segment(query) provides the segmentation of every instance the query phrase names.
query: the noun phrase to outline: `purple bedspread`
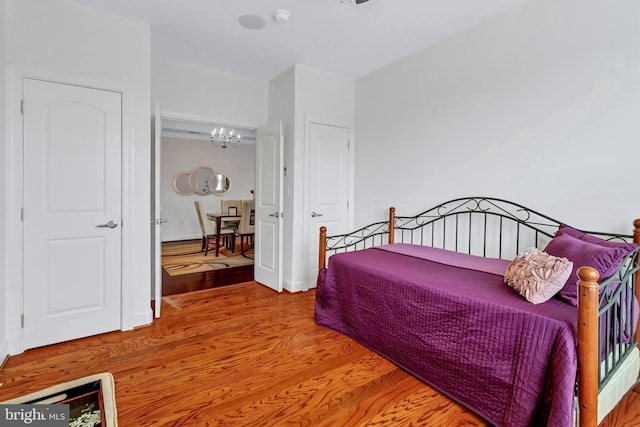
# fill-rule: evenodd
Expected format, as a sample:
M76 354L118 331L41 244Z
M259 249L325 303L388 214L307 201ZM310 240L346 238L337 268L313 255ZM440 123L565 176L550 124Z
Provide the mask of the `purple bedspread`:
M577 357L575 348L576 308L555 299L536 305L529 303L504 283L502 274L507 268L508 260L489 260L489 273L479 266L480 257L435 249L405 245L395 245L333 255L329 260L328 269L320 272L317 285L315 310L317 323L343 333L388 359L498 426L572 426Z

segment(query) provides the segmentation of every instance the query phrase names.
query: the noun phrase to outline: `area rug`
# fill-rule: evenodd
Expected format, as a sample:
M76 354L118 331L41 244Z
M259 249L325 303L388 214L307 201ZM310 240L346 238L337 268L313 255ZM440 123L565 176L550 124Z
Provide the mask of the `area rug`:
M69 427L117 427L117 412L115 402L115 390L114 379L111 373L106 372L83 377L75 380L63 383L23 396L2 402L0 404L36 404L41 405L70 404L69 421Z
M253 247L242 252L232 252L228 250L222 250L217 258L214 251L210 251L206 257L200 249L202 244L198 243L189 242L179 244L163 245L162 254L162 265L165 271L171 276L177 276L187 274L204 272L231 268L243 266L253 265Z

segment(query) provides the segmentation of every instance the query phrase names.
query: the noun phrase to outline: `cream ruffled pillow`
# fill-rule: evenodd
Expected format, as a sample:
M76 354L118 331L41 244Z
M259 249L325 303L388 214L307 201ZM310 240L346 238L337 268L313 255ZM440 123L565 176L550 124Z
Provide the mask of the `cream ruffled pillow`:
M505 274L505 283L517 290L523 296L529 301L534 304L538 304L546 301L552 297L561 290L567 281L572 271L573 263L566 258L562 258L553 256L541 251L536 248L530 248L518 255L510 264Z

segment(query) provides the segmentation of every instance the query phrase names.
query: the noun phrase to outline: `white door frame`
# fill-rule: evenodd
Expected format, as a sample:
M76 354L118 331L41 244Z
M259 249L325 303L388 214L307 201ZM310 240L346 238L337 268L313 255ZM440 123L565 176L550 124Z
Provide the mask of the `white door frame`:
M122 93L122 220L124 225L122 229L121 330L131 330L136 324L137 315L134 309L134 261L131 229L126 225L135 223L132 208L135 204L135 193L130 190L134 173L134 154L131 140L132 124L131 90L128 86L44 70L15 66L7 66L6 86L7 138L5 148L5 186L6 202L5 211L6 225L5 284L12 284L6 287L6 299L4 307L9 354L18 354L24 351L23 334L21 323L24 301L23 252L24 244L21 212L23 201L23 117L20 110L25 78L86 87Z
M162 190L161 186L162 178L160 174L161 170L162 132L162 120L172 120L193 123L224 123L230 126L256 129L256 125L243 123L231 122L225 119L207 117L163 111L159 103L154 103L154 134L153 134L155 149L153 161L155 165L154 175L154 189L156 199L154 208L155 216L151 221L154 232L152 235L154 239L154 246L153 263L154 274L152 274L152 293L155 304L155 310L154 317L159 318L161 314L162 286L161 245L162 240L161 223L158 221L165 221L160 218L161 212L161 204Z
M151 233L153 241L152 268L153 268L152 280L154 307L154 317L159 319L161 312L162 290L161 240L161 225L164 220L161 217L161 206L160 202L161 190L161 143L162 119L160 109L160 104L156 103L154 107L153 128L152 138L153 142L152 156L153 158L153 206L152 231Z
M348 177L349 184L348 193L349 206L347 218L347 230L353 229L354 213L354 153L353 125L348 123L328 118L316 117L312 115L305 115L304 155L304 164L303 183L305 191L303 193L303 228L304 232L302 233L305 252L309 247L310 241L310 237L308 233L311 213L309 192L310 180L310 127L312 123L323 125L340 127L348 129L349 133L350 148L348 151L349 172ZM309 276L309 265L305 257L303 261L304 267L303 275L304 279L303 290L310 290L310 285L307 279Z
M221 124L219 123L225 124L225 126L249 129L256 129L260 126L256 123L244 122L240 122L218 117L211 117L180 113L162 110L162 105L160 105L160 115L163 120L171 120L195 123L208 124Z

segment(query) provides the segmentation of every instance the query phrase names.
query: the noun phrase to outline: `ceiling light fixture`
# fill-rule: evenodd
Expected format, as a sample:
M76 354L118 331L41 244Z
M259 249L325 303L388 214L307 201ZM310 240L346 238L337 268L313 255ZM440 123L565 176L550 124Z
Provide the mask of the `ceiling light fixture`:
M240 135L236 133L234 129L232 129L227 133L224 127L219 128L221 129L216 128L212 131L210 139L214 146L219 147L225 149L232 146L237 146L240 142Z

